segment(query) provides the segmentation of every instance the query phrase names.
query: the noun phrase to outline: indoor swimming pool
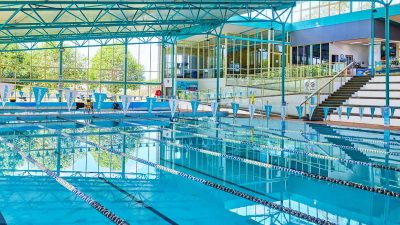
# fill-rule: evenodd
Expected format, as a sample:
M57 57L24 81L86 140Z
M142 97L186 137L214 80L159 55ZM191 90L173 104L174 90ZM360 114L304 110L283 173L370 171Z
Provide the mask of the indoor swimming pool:
M10 121L0 123L1 154L0 191L0 224L325 224L400 224L400 131L377 130L292 121L269 120L257 118L250 122L248 118L237 119L222 117L215 121L207 117L183 117L173 121L163 114L149 118L107 114L75 116L61 114L52 117L46 116L37 117L17 115Z

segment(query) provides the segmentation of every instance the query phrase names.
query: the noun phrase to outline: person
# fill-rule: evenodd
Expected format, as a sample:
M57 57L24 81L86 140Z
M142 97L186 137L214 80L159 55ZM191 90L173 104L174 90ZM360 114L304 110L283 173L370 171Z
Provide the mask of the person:
M86 109L89 114L91 110L92 113L94 113L93 106L90 99L87 99L86 105Z
M113 110L120 110L120 108L119 103L115 102L113 104Z

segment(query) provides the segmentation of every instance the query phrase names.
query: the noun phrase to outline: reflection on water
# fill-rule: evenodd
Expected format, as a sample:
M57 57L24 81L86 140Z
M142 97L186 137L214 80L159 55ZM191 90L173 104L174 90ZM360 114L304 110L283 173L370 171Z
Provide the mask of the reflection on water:
M249 223L270 224L303 224L312 222L283 212L178 176L168 170L159 170L152 165L162 166L227 187L313 217L339 224L400 224L400 198L380 194L378 190L388 190L395 194L400 192L399 159L400 145L397 145L400 134L396 132L379 131L289 122L253 120L257 127L248 127L248 120L236 119L234 126L231 119L225 118L218 123L185 119L175 123L160 119L137 120L116 120L108 118L76 121L61 118L53 121L12 122L0 126L1 136L38 162L131 224L175 224L245 224ZM0 204L0 211L8 224L52 224L65 216L68 224L106 224L110 221L47 175L39 168L1 142L0 162L1 182L0 194L4 197ZM377 188L375 192L324 180L303 176L301 172ZM273 168L260 166L243 159L279 166ZM44 210L51 211L53 215L45 218L41 216ZM146 160L149 164L138 163L135 158ZM27 216L20 217L21 212L28 212Z

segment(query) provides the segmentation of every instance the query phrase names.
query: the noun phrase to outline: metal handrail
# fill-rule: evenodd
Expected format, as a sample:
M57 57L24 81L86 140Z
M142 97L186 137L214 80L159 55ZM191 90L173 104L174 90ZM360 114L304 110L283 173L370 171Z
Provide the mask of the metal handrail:
M343 70L340 71L328 81L317 90L315 91L306 98L300 105L301 106L303 105L315 95L321 91L321 90L327 86L338 77L344 72L352 66L355 62L354 61L352 62L346 66Z

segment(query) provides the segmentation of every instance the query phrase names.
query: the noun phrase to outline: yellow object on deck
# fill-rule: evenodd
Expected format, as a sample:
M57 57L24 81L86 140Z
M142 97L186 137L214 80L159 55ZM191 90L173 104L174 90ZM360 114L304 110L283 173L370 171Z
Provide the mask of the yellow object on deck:
M255 102L255 97L254 92L251 97L251 104L254 104Z

